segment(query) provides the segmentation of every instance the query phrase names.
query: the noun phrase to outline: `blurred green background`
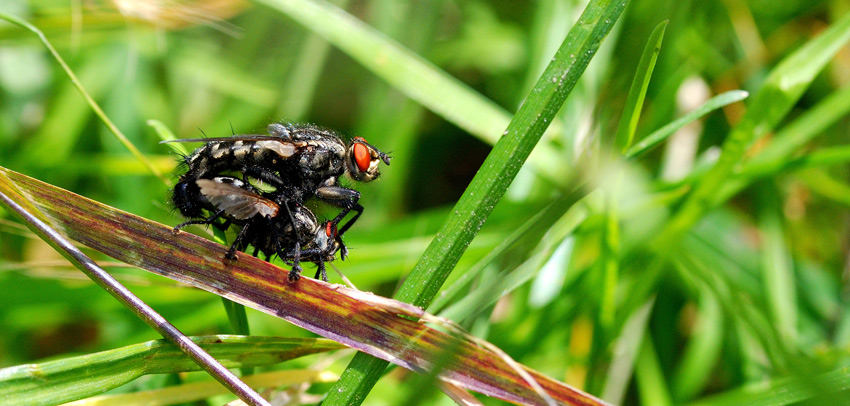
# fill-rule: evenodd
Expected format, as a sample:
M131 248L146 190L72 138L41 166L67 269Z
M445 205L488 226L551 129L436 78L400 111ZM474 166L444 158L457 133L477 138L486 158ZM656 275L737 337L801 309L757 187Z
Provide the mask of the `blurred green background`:
M840 49L776 128L776 134L811 134L787 156L753 176L734 175L745 182L670 249L674 260L661 260L647 242L664 226L701 169L717 160L718 148L747 109L747 102L729 105L680 130L659 149L621 165L621 175L612 175L608 164L582 165L580 157L600 157L612 144L638 63L652 30L663 20L670 20L637 129L638 140L723 92L740 88L755 94L776 64L850 11L847 1L633 0L537 148L555 160L531 162L523 169L460 262L446 287L471 269L477 272L470 284L458 285L432 307L500 347L521 363L619 404L679 404L703 399L709 404L743 404L748 393L734 391L748 384L809 376L811 386L788 390L799 397L760 404L784 404L797 398L824 404L807 390L820 387L831 402L849 400L819 375L847 365L850 325L844 280L847 269L850 192L846 150L850 104L850 47ZM375 72L311 33L324 20L296 20L268 6L235 0L164 1L11 1L0 3L0 12L20 16L43 31L109 117L162 173L174 180L177 157L148 122L156 119L180 138L262 132L273 121L311 122L366 139L395 158L377 182L358 185L366 212L346 236L351 258L334 264L361 289L389 297L417 260L500 134L479 134L462 121L409 99L411 89L436 90L426 81L390 86ZM171 225L183 221L168 204L169 187L129 153L102 124L34 34L0 22L0 165L130 212ZM505 112L515 112L586 4L578 1L451 1L335 0L335 4L417 54ZM157 338L156 334L24 228L9 212L0 212L0 367L103 350ZM188 335L227 333L230 328L219 298L140 271L110 264L120 280ZM608 190L618 203L616 244L611 244L610 213L604 200L592 194L567 212L542 210L564 193L567 174ZM305 331L249 309L252 335L309 336ZM396 372L382 380L365 404L394 404L399 398L393 388L411 376ZM832 160L788 165L789 158L836 151ZM747 160L771 143L773 132L748 147ZM606 263L618 269L614 290L606 289ZM543 227L517 237L514 232L534 220ZM427 402L449 404L445 396L435 393ZM342 357L330 369L341 372L348 358ZM311 365L315 357L283 365ZM157 385L146 377L134 385Z

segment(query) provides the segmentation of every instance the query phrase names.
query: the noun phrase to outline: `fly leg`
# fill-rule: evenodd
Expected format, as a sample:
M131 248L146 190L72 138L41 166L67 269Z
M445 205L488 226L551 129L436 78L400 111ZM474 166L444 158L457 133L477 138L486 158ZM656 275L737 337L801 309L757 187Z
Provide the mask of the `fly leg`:
M335 227L339 225L346 215L353 210L356 214L345 224L339 228L338 235L341 236L353 225L363 212L363 206L358 203L359 199L361 195L358 191L338 186L321 186L316 189L316 196L320 199L330 204L343 209L331 222ZM340 242L341 259L344 260L347 255L348 251L340 238Z
M199 224L208 225L213 224L215 220L224 214L225 210L220 210L208 218L200 220L192 220L184 222L174 227L173 231L176 232L187 226L195 224Z
M317 265L318 268L314 278L317 279L321 278L321 281L328 282L328 280L324 263L324 259L325 252L318 248L311 248L303 250L301 253L305 258L317 258L314 260L310 260ZM286 253L293 254L292 249Z
M291 269L288 274L288 280L291 282L295 282L299 280L302 269L299 264L300 260L300 248L295 250L293 264ZM284 251L280 244L280 238L275 234L275 243L279 256L284 260L289 257ZM296 243L296 248L298 248L297 245Z
M225 256L225 258L233 260L237 259L235 254L243 239L246 233L246 232L250 225L250 222L241 229L233 243Z
M318 268L315 277L314 275L314 279L319 279L321 276L321 281L328 282L325 265L324 266L324 261L320 259L316 264Z
M344 213L347 214L347 212L353 210L355 214L348 222L339 229L339 235L341 235L347 231L353 224L363 213L363 206L355 202L352 207L347 210L344 210ZM341 213L333 220L340 219L337 221L341 221L345 214Z
M292 272L296 272L300 273L302 270L299 264L301 255L301 247L300 243L302 240L296 221L287 201L283 201L283 205L286 209L292 225L292 231L295 236L295 241L293 259L293 268L290 273L290 280L292 280ZM275 236L279 252L280 250L280 236Z
M245 184L250 184L250 178L254 178L264 183L272 186L278 189L285 187L285 184L278 174L265 168L258 166L243 166L241 170Z

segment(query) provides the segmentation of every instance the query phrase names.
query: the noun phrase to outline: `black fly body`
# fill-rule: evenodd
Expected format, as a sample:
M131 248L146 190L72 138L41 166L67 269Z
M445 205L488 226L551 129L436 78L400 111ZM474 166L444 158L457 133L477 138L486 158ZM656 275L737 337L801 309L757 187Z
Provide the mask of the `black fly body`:
M269 135L235 135L230 137L175 140L171 142L206 142L183 160L186 170L174 187L173 202L183 215L191 220L177 226L175 230L191 224L211 224L223 230L233 225L243 226L226 257L235 258L235 250L244 250L249 244L268 257L275 254L294 266L289 279L298 279L300 259L316 263L320 267L316 276L326 281L324 262L331 260L338 249L343 260L348 254L340 236L362 215L363 207L359 204L360 192L337 185L338 178L346 173L354 180L368 182L379 177L379 162L389 165L390 157L357 136L347 146L335 132L311 125L297 124L270 124L268 128ZM302 204L313 197L343 209L334 219L320 225L315 215ZM339 223L352 209L356 214L337 231Z
M227 258L235 259L237 250L244 250L250 245L254 247L254 256L261 252L269 259L276 254L284 261L293 266L288 277L291 281L299 280L301 268L299 264L302 260L315 263L318 269L315 277L327 281L324 262L333 260L335 253L342 247L341 239L334 224L330 221L320 224L313 213L302 206L289 207L284 203L279 204L244 182L232 177L217 177L210 179L197 179L194 183L198 193L197 203L204 209L214 214L201 220L190 220L179 225L174 229L179 229L191 224L212 224L227 229L231 224L243 227L226 255ZM224 219L224 224L216 223L218 218Z
M207 142L184 159L187 170L181 177L174 191L174 203L186 217L198 217L198 209L192 200L195 195L192 184L194 180L224 174L240 173L244 182L249 183L251 177L276 189L276 193L295 205L300 205L310 198L315 197L330 204L343 209L332 221L337 226L350 211L355 211L355 216L339 229L342 235L362 214L363 208L358 202L361 194L353 189L342 187L337 184L339 177L346 173L354 180L368 182L380 177L379 162L389 165L391 158L359 137L355 137L347 146L336 132L311 125L274 123L268 126L269 135L235 135L231 137L176 140L172 142Z

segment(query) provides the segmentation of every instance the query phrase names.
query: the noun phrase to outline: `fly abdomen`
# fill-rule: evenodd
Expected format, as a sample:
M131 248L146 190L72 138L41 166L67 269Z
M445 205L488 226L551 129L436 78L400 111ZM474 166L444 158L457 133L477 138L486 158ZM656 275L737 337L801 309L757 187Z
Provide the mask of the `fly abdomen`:
M207 209L200 198L200 191L193 178L186 180L182 180L175 185L172 197L172 201L174 205L181 213L185 218L199 218L204 216L203 210Z
M296 142L268 140L224 142L210 142L200 147L184 159L188 170L180 179L200 178L218 174L228 171L235 171L245 173L263 171L278 171L284 167L288 159L297 153L300 148L307 145L303 142Z

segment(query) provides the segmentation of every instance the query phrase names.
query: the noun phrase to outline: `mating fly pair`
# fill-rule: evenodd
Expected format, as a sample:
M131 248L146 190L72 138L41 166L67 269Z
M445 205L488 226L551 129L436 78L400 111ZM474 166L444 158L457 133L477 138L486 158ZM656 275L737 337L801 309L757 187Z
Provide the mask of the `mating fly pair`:
M191 224L212 224L222 230L234 225L243 227L225 257L235 259L235 250L245 250L249 244L254 247L254 255L261 251L268 259L275 254L293 267L288 278L293 281L299 279L301 259L318 265L316 277L327 281L324 262L332 260L338 250L345 259L347 252L341 238L363 212L358 191L337 185L339 177L347 173L352 179L366 182L376 179L380 174L378 166L381 161L388 165L391 158L357 136L347 146L335 132L311 125L274 123L268 126L269 135L240 135L218 138L182 139L171 142L206 142L183 160L186 170L174 188L173 203L185 217L192 219L177 226L175 231ZM334 219L320 224L313 213L302 204L313 197L343 209ZM351 210L356 214L340 228L340 223Z

